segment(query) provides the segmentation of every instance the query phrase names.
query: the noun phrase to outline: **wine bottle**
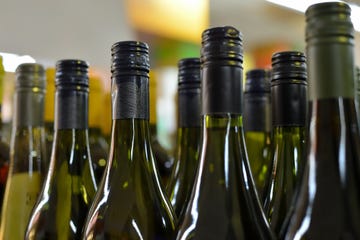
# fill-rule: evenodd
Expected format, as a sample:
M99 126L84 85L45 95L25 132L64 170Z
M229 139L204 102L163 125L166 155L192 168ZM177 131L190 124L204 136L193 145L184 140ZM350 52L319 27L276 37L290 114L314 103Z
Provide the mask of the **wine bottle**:
M242 121L242 63L243 59L242 48L242 35L238 30L229 26L206 29L202 35L202 46L201 50L202 82L201 89L202 93L203 138L195 181L187 208L179 222L179 230L176 240L203 239L209 240L242 239L273 239L273 235L261 207L251 173L246 151Z
M150 102L149 109L150 113L149 120L150 138L152 149L158 168L161 179L162 185L165 186L167 185L172 171L173 162L173 158L169 153L161 144L158 137L157 130L157 107L156 109L157 101L157 80L153 71L151 70L149 74L149 94Z
M113 239L138 239L158 240L173 239L175 228L176 218L170 203L162 189L150 142L149 119L149 62L148 47L145 43L133 41L116 42L111 48L112 56L112 128L110 150L109 156L105 171L97 193L87 218L82 239Z
M271 174L267 182L267 186L264 198L264 211L268 218L271 227L276 234L279 234L283 223L293 203L293 199L295 196L295 190L299 182L305 161L306 153L306 133L307 97L307 83L306 60L305 56L302 52L292 51L276 52L272 57L271 97L272 101L272 127L273 129L271 158L272 160Z
M250 165L255 184L257 189L260 201L263 202L264 190L270 173L271 161L270 153L271 147L271 103L270 88L269 71L264 69L253 69L246 72L246 80L244 92L244 105L243 120L245 139L248 155Z
M7 177L9 168L9 162L10 158L9 155L10 151L8 143L5 142L3 134L2 121L1 115L3 96L3 84L5 72L3 64L3 59L1 55L0 56L0 206L2 205L3 201L6 184ZM1 215L1 208L0 210L0 217Z
M200 58L183 58L178 63L178 121L177 140L174 164L167 190L172 205L177 216L179 217L182 211L187 204L190 195L194 180L200 151L201 141L201 100L200 93L201 89L200 72Z
M101 180L103 173L105 169L109 147L107 141L103 135L102 130L100 125L103 112L102 113L102 109L104 102L104 93L101 81L101 78L97 74L90 70L89 75L89 86L90 90L89 95L89 140L90 152L96 181L98 184ZM110 102L107 103L110 104Z
M47 163L46 156L44 121L44 100L46 84L45 77L45 71L42 65L29 63L25 63L18 66L16 70L16 80L14 102L13 124L11 136L10 153L10 163L2 209L2 219L0 231L0 239L23 240L27 224L29 220L31 211L34 206L41 189Z
M306 47L307 51L309 87L312 100L312 113L309 136L309 151L307 155L307 162L297 202L284 238L289 239L360 239L360 184L359 180L360 172L359 164L360 158L360 143L359 132L356 126L356 115L354 103L354 31L350 16L351 9L345 2L331 2L312 5L306 11Z
M55 102L54 142L49 167L41 193L31 215L29 223L27 227L25 239L31 240L48 239L80 239L86 215L96 191L95 179L91 161L88 137L88 64L82 60L70 59L68 60L61 60L56 63Z

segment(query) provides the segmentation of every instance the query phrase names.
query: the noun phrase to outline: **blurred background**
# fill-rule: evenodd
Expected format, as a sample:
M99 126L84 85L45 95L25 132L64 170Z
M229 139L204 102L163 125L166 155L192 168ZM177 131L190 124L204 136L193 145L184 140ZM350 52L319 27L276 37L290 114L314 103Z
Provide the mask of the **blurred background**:
M209 27L216 26L231 25L237 28L243 33L244 47L244 72L252 68L270 67L271 56L275 51L290 50L305 51L304 28L305 24L304 9L315 1L281 0L266 1L262 0L108 0L104 1L88 0L64 0L60 1L46 0L2 0L0 12L0 55L2 55L6 74L4 89L2 116L4 122L11 122L13 83L15 69L21 62L38 62L49 68L54 67L57 59L76 58L90 62L92 76L101 82L96 88L102 90L103 107L90 107L90 112L99 111L97 121L105 135L110 133L111 118L110 109L110 49L112 44L118 41L129 40L146 41L150 46L152 77L157 83L156 100L150 103L156 106L157 130L159 141L170 152L175 146L176 118L177 63L180 58L199 56L202 31ZM356 65L360 65L360 23L355 21L360 21L360 0L347 1L353 6L352 19L357 30L355 44Z

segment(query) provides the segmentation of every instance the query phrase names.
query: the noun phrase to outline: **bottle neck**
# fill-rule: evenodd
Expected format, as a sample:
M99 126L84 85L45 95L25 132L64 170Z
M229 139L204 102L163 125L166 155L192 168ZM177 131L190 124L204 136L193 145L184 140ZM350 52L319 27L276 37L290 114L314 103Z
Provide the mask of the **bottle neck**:
M242 67L235 65L226 65L208 64L202 68L202 78L203 80L201 85L202 101L202 114L224 114L228 113L237 114L242 114Z
M31 126L36 127L44 125L44 92L38 91L34 91L31 89L20 89L15 92L14 101L14 108L13 127L22 127Z
M323 37L322 39L315 39L308 40L307 45L308 72L310 100L313 101L319 99L337 98L341 97L346 98L354 98L354 78L355 74L354 63L354 58L353 54L354 50L354 46L353 39L344 38L344 42L340 43L332 38Z
M244 129L247 133L249 131L252 132L271 132L271 108L270 93L249 93L244 95Z
M228 131L228 128L233 128L233 127L237 129L242 127L242 116L239 114L218 114L214 115L204 115L203 118L203 127L205 131L209 130L214 129L221 131Z
M178 124L179 128L194 127L200 127L201 123L201 105L200 103L201 99L200 88L194 88L192 89L188 89L180 91L178 91Z
M301 81L297 82L295 78L293 83L290 82L286 84L275 84L271 86L272 117L272 126L305 126L307 117L307 109L308 105L307 98L307 87L306 83L302 84Z
M142 76L120 76L119 80L113 78L112 89L112 116L113 120L124 119L140 119L149 120L149 81L148 77Z
M55 97L55 117L54 130L75 129L88 129L88 92L84 91L64 90L57 90Z

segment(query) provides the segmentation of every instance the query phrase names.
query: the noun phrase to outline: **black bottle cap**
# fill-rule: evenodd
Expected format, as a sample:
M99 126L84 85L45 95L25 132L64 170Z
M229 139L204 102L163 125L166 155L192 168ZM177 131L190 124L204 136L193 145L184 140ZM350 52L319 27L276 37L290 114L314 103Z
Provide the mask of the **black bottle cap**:
M23 63L18 66L16 70L16 88L38 88L43 90L44 92L46 87L45 70L43 66L39 64L35 63Z
M229 26L223 27L217 27L208 29L203 32L202 37L201 59L201 63L204 65L214 63L214 64L237 65L241 65L243 61L243 55L242 34L236 28Z
M307 111L307 76L306 57L302 52L290 51L283 52L279 52L274 54L272 58L272 69L271 90L272 112L273 126L305 126Z
M112 115L113 119L128 119L132 118L143 119L149 119L149 73L150 69L149 58L149 51L148 46L146 43L135 41L123 41L113 44L111 49L112 59L111 71L112 73L112 90L113 94Z
M56 64L56 78L55 82L56 88L55 115L55 122L54 129L88 129L88 96L89 88L88 69L89 65L86 61L74 59L67 59L65 60L59 60Z
M131 75L129 76L140 75L146 76L148 77L150 69L149 56L149 49L147 44L142 42L136 41L122 41L114 44L111 49L112 59L112 63L111 67L112 77L115 78L118 76Z
M246 81L245 86L244 93L270 93L270 83L269 78L270 70L262 69L253 69L246 72Z
M202 114L242 114L242 64L243 60L242 37L241 33L233 27L226 26L224 27L216 27L205 30L202 35L201 61L202 87Z
M327 41L335 41L340 42L345 40L335 36L346 36L352 38L354 37L354 32L353 27L350 16L351 9L347 3L341 2L326 2L312 5L305 11L307 25L306 30L306 39L308 40L312 38L325 37L327 38Z
M277 84L284 81L292 81L301 82L306 85L307 76L307 72L306 59L304 53L296 51L286 51L282 52L278 52L272 55L272 74L271 81L272 85Z
M178 123L179 127L200 127L201 123L201 88L200 65L200 58L183 58L178 63L179 74L178 72Z
M56 78L55 82L57 89L62 88L67 88L76 90L77 89L81 89L86 90L89 86L88 73L88 69L89 65L86 61L75 59L68 59L64 60L59 60L56 64Z
M178 87L179 91L185 89L189 87L191 88L192 86L196 88L196 87L200 88L201 79L200 74L200 59L198 58L183 58L185 59L181 59L178 63Z

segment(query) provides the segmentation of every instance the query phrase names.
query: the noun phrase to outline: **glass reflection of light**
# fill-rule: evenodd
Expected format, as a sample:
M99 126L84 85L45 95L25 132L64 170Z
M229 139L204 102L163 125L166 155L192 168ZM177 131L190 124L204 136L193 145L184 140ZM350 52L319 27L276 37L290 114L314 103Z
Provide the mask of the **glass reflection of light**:
M345 147L346 145L346 133L345 115L344 108L342 99L339 99L339 106L340 126L340 133L339 150L338 154L339 168L339 172L342 184L345 185L346 181L346 171L345 167L346 163L345 164L346 159L345 158L346 154L345 150L346 151Z
M132 220L132 224L134 228L137 233L139 238L142 240L144 240L138 226L137 225L135 221L136 220Z

